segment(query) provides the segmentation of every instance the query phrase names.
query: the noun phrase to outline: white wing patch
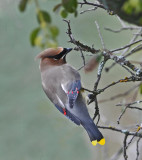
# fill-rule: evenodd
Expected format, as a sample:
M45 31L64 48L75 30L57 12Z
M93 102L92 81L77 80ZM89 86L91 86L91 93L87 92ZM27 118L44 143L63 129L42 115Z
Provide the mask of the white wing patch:
M62 107L62 108L66 108L65 107L63 103L57 94L56 93L56 98L57 96L58 101Z
M61 86L65 93L67 93L68 92L66 88L65 89L65 84L62 84L61 82Z

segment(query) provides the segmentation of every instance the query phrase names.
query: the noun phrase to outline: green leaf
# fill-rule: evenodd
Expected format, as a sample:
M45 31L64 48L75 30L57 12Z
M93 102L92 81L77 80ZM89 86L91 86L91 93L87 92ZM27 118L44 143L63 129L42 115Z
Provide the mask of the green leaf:
M142 1L140 0L127 0L123 5L122 9L128 14L131 15L129 14L134 14L132 15L136 14L134 15L141 13L141 11Z
M66 18L68 15L67 11L65 10L66 9L62 10L60 14L61 14L62 18Z
M140 93L141 95L142 93L142 82L139 87Z
M37 19L39 23L45 22L50 23L51 23L51 18L50 14L46 11L40 10L37 15Z
M41 46L43 46L42 39L43 41L43 37L41 36L37 36L35 39L35 46L43 47Z
M62 4L64 8L65 8L67 12L72 13L74 13L76 11L78 3L77 4L77 0L62 0Z
M60 9L61 5L62 6L61 2L60 4L57 4L53 9L54 13L55 12Z
M28 0L20 0L19 6L19 10L22 12L24 12L26 8Z
M30 41L32 46L35 46L35 41L37 37L40 30L39 26L38 28L35 29L31 32L30 37Z
M50 28L50 32L51 32L53 38L56 38L57 37L59 33L59 29L55 26L51 26Z

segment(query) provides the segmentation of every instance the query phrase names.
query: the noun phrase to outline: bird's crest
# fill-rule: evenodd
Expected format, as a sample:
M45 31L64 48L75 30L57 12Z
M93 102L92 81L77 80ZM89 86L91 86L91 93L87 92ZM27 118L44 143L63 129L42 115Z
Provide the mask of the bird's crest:
M64 50L63 49L62 47L57 47L59 48L50 48L46 49L38 54L35 58L35 60L39 59L43 59L48 57L57 55Z

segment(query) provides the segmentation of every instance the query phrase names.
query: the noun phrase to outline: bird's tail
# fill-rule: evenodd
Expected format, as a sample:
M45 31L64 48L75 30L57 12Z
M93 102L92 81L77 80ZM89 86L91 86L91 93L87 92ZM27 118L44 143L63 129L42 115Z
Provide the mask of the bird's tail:
M87 132L92 143L92 145L95 145L93 146L97 145L98 142L100 145L104 145L105 144L105 140L103 136L100 131L99 131L97 127L94 123L93 120L88 121L90 122L86 122L82 123L82 125L85 129Z

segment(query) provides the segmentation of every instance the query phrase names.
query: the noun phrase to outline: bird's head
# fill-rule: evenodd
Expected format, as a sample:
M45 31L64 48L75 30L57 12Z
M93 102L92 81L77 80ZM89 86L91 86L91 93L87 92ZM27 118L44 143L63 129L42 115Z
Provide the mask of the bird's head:
M49 48L43 51L38 55L37 54L36 59L41 59L42 60L47 59L53 61L53 60L58 61L62 59L64 62L67 54L68 53L73 49L71 48L65 48L59 47L57 48Z

